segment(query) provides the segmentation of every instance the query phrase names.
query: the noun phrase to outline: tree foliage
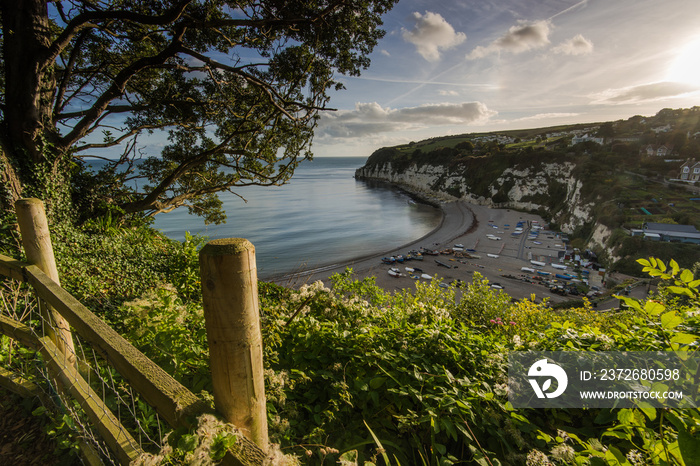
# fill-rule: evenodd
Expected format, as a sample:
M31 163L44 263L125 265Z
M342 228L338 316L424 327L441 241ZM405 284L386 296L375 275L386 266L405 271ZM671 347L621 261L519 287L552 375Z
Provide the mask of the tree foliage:
M383 34L380 16L391 8L396 0L308 0L304 2L199 0L160 1L156 0L53 1L39 0L0 0L2 51L0 79L0 145L5 208L20 196L44 197L52 213L68 212L77 206L87 217L100 210L156 214L185 205L211 222L225 219L216 193L247 185L275 185L288 181L300 161L311 157L310 146L319 112L328 109L329 90L341 88L337 74L356 75L369 64L369 54ZM92 155L114 159L98 174L86 173L79 161ZM167 141L160 154L144 153L148 135L166 133Z

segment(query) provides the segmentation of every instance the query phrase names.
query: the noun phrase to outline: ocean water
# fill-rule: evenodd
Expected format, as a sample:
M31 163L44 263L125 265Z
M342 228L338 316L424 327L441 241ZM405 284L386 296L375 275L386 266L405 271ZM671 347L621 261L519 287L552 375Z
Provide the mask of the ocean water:
M394 248L423 236L438 226L441 216L440 211L431 206L409 202L410 198L404 193L388 186L354 179L355 170L365 164L365 157L326 157L303 162L298 168L288 184L277 187L263 187L255 186L240 188L236 192L245 198L247 202L229 193L220 194L228 219L226 224L206 226L200 217L189 215L185 207L169 213L156 215L154 226L173 239L184 240L185 232L204 235L211 239L230 237L246 238L255 245L258 275L262 279L337 263Z

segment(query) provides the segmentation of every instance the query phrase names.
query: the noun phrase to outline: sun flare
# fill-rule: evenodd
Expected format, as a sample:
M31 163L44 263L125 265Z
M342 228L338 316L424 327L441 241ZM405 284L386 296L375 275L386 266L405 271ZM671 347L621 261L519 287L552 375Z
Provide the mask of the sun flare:
M680 52L672 63L668 71L668 81L677 82L700 86L700 38L696 38L683 47Z

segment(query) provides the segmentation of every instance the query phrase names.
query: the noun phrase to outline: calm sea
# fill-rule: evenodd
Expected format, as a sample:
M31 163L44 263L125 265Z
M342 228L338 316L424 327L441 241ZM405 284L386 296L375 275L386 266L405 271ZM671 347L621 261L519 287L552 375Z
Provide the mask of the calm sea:
M226 237L240 237L249 239L255 246L259 278L264 278L323 266L394 248L421 237L436 227L440 220L440 210L426 205L409 203L409 198L406 194L386 186L355 180L354 171L363 165L366 157L326 157L303 162L287 185L276 187L245 186L237 191L247 202L229 193L220 194L228 219L224 225L205 225L200 217L189 215L186 208L177 209L170 213L157 215L154 225L172 239L183 240L186 232L204 235L211 239Z

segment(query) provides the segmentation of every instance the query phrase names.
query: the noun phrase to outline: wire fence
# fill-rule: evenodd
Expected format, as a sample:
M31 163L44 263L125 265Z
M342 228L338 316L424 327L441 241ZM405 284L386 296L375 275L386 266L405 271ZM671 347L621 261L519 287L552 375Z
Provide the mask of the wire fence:
M0 316L5 324L15 330L11 336L0 334L0 367L13 376L31 380L38 391L37 395L46 408L63 417L85 451L83 458L98 457L106 464L124 464L142 452L158 452L161 447L161 440L171 428L163 421L154 408L144 401L112 366L103 358L79 335L74 334L74 354L60 353L47 357L51 351L46 336L55 331L42 308L45 304L39 301L29 285L14 280L2 278L0 282ZM110 426L108 436L114 436L127 454L113 451L105 441L105 432L95 428L95 417Z

